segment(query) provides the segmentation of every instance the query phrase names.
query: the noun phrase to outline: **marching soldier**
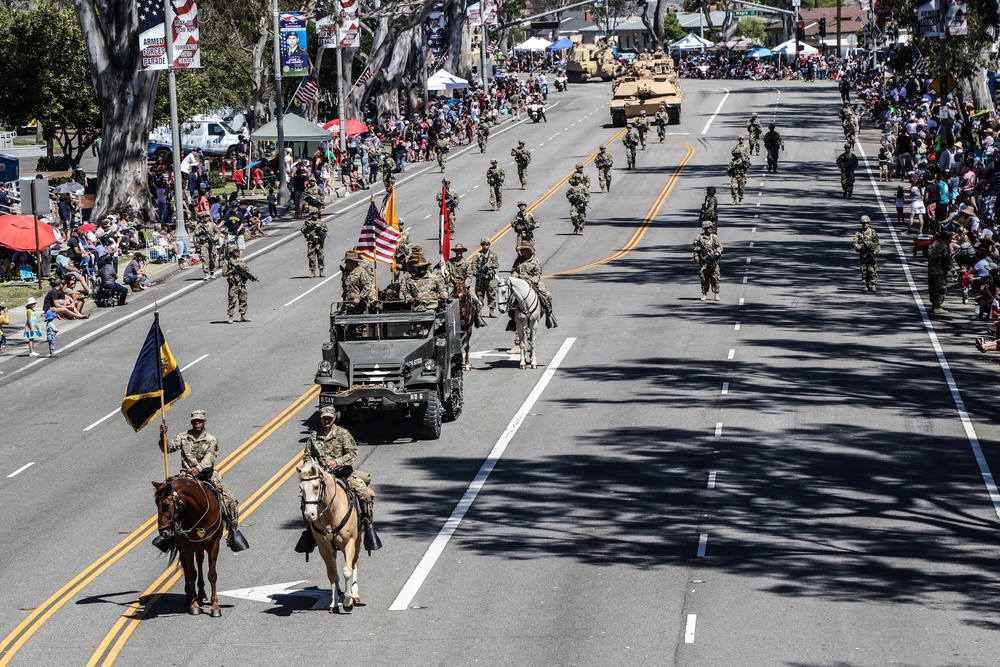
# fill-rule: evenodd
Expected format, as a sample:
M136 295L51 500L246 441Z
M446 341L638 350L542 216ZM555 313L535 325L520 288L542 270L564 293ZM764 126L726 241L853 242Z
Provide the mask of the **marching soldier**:
M731 154L734 160L736 159L740 159L746 163L749 168L751 152L749 147L745 144L743 135L739 135L737 145L732 149Z
M864 214L860 220L862 229L854 234L853 245L859 256L861 274L864 285L864 292L877 292L877 277L878 273L877 256L880 251L880 244L876 231L870 227L870 217Z
M233 324L235 314L238 308L242 322L251 322L250 318L246 315L248 307L246 283L252 277L244 260L239 257L239 248L234 244L229 247L229 257L223 262L223 274L226 278L228 283L228 324Z
M721 257L723 249L718 237L712 230L712 223L705 220L702 224L702 233L694 240L694 259L699 265L699 273L701 285L701 295L700 300L705 301L710 288L714 293L716 301L720 301L720 284L721 274L718 262Z
M712 228L714 234L716 232L718 223L718 204L716 196L716 188L713 186L708 186L706 190L706 195L700 211L700 222L708 221L712 223Z
M362 258L356 250L350 250L345 253L342 274L342 290L343 314L360 314L367 313L372 303L377 300L372 276L368 269L362 265Z
M220 231L209 213L202 213L198 215L198 219L195 229L194 236L200 256L204 276L202 280L207 281L215 277L215 273L218 268L219 259L216 255L220 238Z
M575 166L575 172L571 176L571 178L575 176L579 179L582 184L589 190L591 183L589 176L584 172L584 163L577 163Z
M481 242L481 250L472 261L472 273L475 279L475 292L481 304L490 307L490 318L496 318L497 292L498 283L497 278L497 271L499 267L499 259L497 253L491 250L491 241L489 237L482 237Z
M840 172L842 189L844 198L852 198L855 179L855 170L858 165L858 160L852 149L854 143L845 143L844 152L838 157L836 162Z
M525 148L525 142L519 139L517 148L511 150L511 154L515 159L519 178L522 190L526 189L527 177L527 169L531 159L531 154L529 150Z
M848 103L844 103L838 115L842 123L842 127L845 135L845 140L853 146L855 142L858 126L857 119L852 108Z
M518 212L511 221L511 226L517 235L517 246L519 247L525 243L533 243L534 239L534 230L540 227L540 223L532 213L527 211L527 203L522 200L517 202Z
M634 122L635 129L637 130L639 142L643 151L646 147L646 136L649 130L649 122L645 110L641 110L640 115Z
M744 190L747 178L746 171L747 163L740 157L734 156L727 169L727 174L731 179L732 205L741 205L744 194Z
M215 464L219 453L219 442L214 436L205 430L206 414L205 410L193 410L190 417L191 429L175 436L166 442L167 454L180 450L182 462L181 473L208 483L215 487L220 493L225 511L228 531L227 544L234 551L241 551L248 547L242 536L237 537L239 521L238 501L215 468ZM161 450L168 428L164 421L159 428L164 437L160 442Z
M944 302L947 292L947 278L953 269L953 257L950 250L951 232L941 231L928 249L927 275L928 279L929 293L933 314L948 314L947 310L943 308Z
M762 125L758 118L758 114L754 111L747 122L746 127L749 138L749 153L752 155L756 150L756 155L760 156L760 141L763 131Z
M775 125L770 123L768 132L764 135L763 140L764 145L767 156L767 171L770 173L777 173L778 155L779 150L784 151L784 145L783 140L780 135L775 129Z
M300 229L307 243L307 256L311 278L315 278L317 269L320 277L325 277L325 242L328 231L327 223L321 219L319 210L314 208L310 213L308 218L302 225Z
M669 115L666 109L666 105L661 103L657 112L654 117L654 122L656 126L659 142L663 144L666 134L666 128L669 123Z
M570 187L566 194L568 200L571 206L571 212L570 217L574 227L574 235L582 235L586 220L586 208L590 200L589 190L581 180L579 174L574 173L569 182Z
M325 193L318 187L315 177L309 177L308 186L304 194L304 199L309 209L320 213L325 205Z
M457 210L459 203L459 195L451 188L449 179L443 179L442 183L444 184L446 192L445 205L448 214L449 228L452 234L456 233L457 217ZM436 195L436 199L439 209L442 202L442 190L437 190Z
M500 209L502 205L502 200L503 186L505 178L505 173L503 169L499 167L497 159L492 159L486 175L487 181L490 191L490 202L492 211L496 211Z
M481 116L476 128L475 133L478 145L481 153L485 153L490 133L489 124L485 116Z
M435 148L437 162L442 172L445 172L447 157L451 149L450 140L448 133L443 133L437 137Z
M398 167L389 150L387 148L383 153L380 165L384 189L388 192L394 185L395 181L395 173Z
M421 257L411 262L413 274L407 281L401 293L402 300L410 305L412 312L423 312L437 310L447 302L449 295L442 276L438 273L429 271L429 262Z
M512 265L511 276L519 278L533 285L539 295L546 321L546 328L554 328L558 326L553 313L553 305L551 295L542 282L542 267L534 252L534 246L530 243L523 243L518 246L519 256ZM513 319L513 310L510 315Z
M601 145L599 154L595 158L595 165L598 170L598 179L601 192L610 191L610 187L612 179L611 169L613 165L613 159L610 153L607 152L606 145Z
M631 122L627 124L627 130L622 139L622 143L626 150L627 162L627 169L631 170L635 168L636 151L636 147L638 144L638 140L633 132L633 125Z

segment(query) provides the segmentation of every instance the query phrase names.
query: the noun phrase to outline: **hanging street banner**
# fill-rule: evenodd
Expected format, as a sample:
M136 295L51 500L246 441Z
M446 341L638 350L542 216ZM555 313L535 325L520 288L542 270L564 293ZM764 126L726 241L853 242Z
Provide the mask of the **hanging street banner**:
M482 15L482 22L484 25L491 26L496 24L498 20L498 0L484 0L484 5Z
M326 16L316 21L316 27L318 40L321 46L325 48L339 48L339 27L334 17L330 16Z
M306 17L303 13L281 13L279 17L281 62L283 76L290 77L303 77L309 75L309 58L306 49L307 40L306 35Z
M180 2L172 0L172 5L175 15L173 29L173 36L174 64L175 68L184 69L201 68L197 5L195 0L184 0Z
M940 27L940 4L939 0L930 0L929 2L919 5L917 9L918 33L919 37L925 37L936 38L941 36Z
M945 17L947 36L966 36L968 33L967 20L967 9L965 1L952 0L948 0Z
M162 0L139 0L137 5L140 58L140 67L142 71L167 69L167 62L165 42L165 12Z
M357 48L361 46L360 29L359 0L341 0L341 6L340 13L341 23L339 31L339 44L341 48Z

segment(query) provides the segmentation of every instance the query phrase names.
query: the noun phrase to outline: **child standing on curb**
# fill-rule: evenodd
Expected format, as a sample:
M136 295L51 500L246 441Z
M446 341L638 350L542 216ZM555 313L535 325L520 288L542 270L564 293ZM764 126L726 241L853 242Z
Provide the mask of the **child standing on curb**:
M55 325L56 315L54 311L51 310L46 312L44 318L46 322L46 336L48 344L50 358L56 357L56 338L58 331Z
M3 333L3 326L10 323L8 307L2 302L0 302L0 354L5 353L7 348L7 341Z
M29 297L26 302L26 323L24 329L23 335L28 344L28 356L35 357L41 356L34 349L34 340L42 338L43 334L37 317L34 311L34 307L37 302L35 298Z

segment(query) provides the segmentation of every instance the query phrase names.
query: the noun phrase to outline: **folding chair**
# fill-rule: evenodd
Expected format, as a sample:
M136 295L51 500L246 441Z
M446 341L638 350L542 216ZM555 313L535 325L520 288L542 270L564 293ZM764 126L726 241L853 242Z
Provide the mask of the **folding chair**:
M19 268L20 281L25 282L37 282L37 277L31 267L27 265L21 265Z

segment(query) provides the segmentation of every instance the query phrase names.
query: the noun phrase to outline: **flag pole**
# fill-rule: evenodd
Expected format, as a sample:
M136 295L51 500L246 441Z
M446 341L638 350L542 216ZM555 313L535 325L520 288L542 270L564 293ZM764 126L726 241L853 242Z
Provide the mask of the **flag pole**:
M161 426L166 424L165 417L164 389L163 384L163 361L161 353L163 342L160 336L161 331L158 322L158 310L154 310L154 324L156 325L157 337L157 375L159 388ZM165 475L165 479L170 478L167 441L166 434L161 427L160 434L160 444L164 459Z

